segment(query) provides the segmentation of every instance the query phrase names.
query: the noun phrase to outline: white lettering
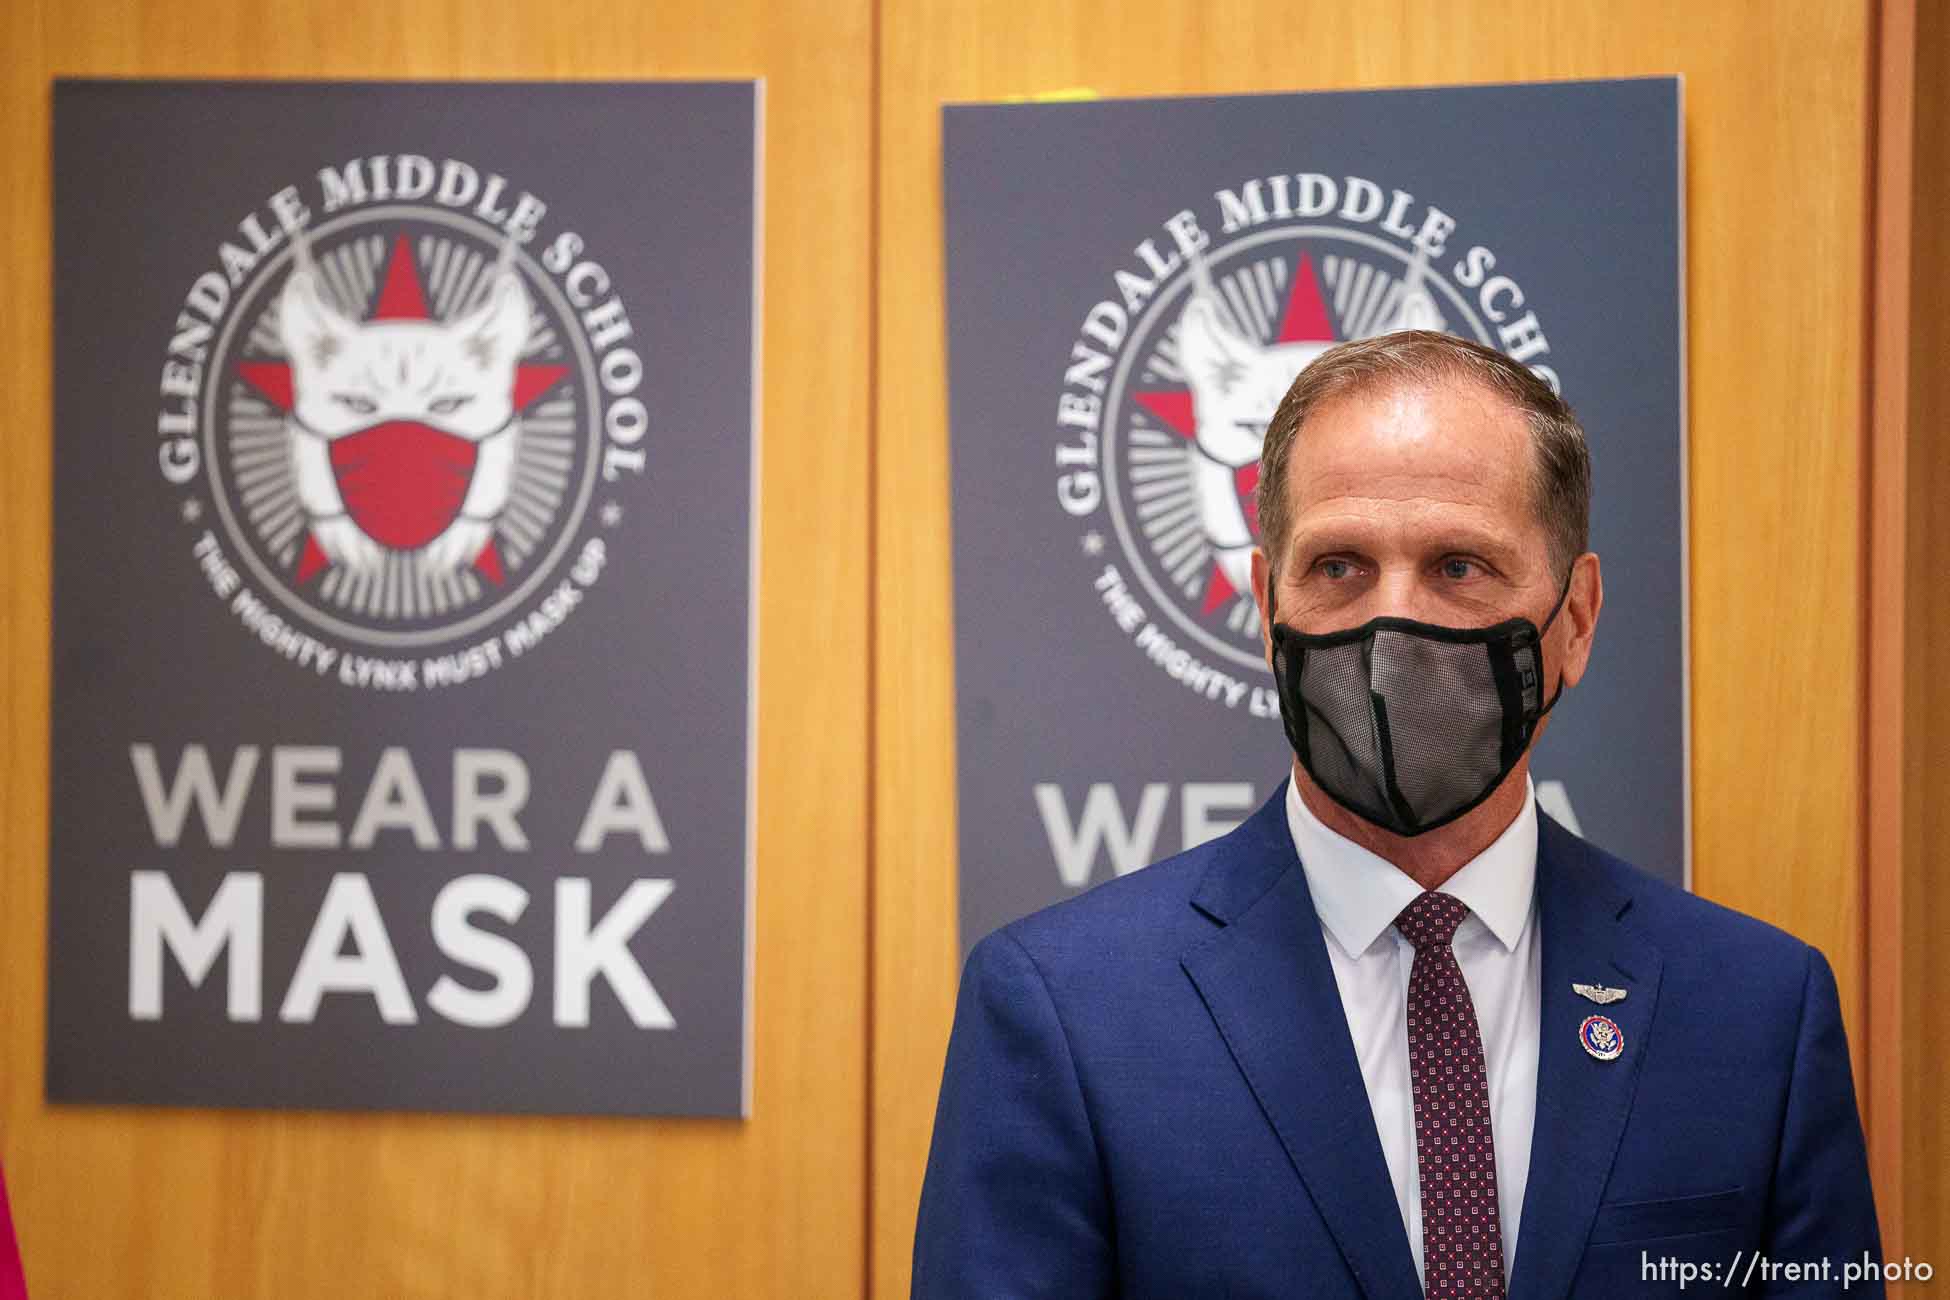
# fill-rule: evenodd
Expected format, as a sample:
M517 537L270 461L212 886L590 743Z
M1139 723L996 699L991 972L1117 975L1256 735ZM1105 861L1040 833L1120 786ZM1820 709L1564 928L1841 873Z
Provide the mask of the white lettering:
M503 849L526 850L530 844L517 819L530 795L529 769L519 755L507 749L461 748L454 752L453 847L471 851L478 846L478 829L486 823ZM483 789L483 781L490 779L498 784L499 789Z
M589 988L595 974L604 975L637 1028L667 1029L676 1027L674 1018L627 947L629 940L671 893L675 883L664 879L634 879L617 902L592 930L590 926L591 881L581 878L562 878L556 882L556 931L554 1017L557 1026L587 1027L590 1021Z
M1182 846L1189 849L1230 831L1242 821L1243 817L1213 817L1214 812L1250 812L1255 798L1251 784L1236 782L1214 783L1193 782L1184 784L1181 791Z
M417 847L423 850L438 849L440 842L431 812L409 755L403 747L388 747L382 753L347 840L351 848L370 848L381 830L396 829L409 831Z
M578 853L596 852L610 834L621 832L635 833L645 853L664 853L670 850L669 840L635 752L617 749L610 755L574 842Z
M1116 790L1108 783L1093 783L1084 800L1081 817L1072 821L1061 786L1053 783L1037 783L1032 790L1062 883L1073 890L1088 886L1100 849L1107 850L1115 874L1124 875L1150 862L1171 788L1162 782L1144 786L1134 823L1126 821Z
M529 1004L533 986L532 967L524 950L503 936L474 928L469 922L471 912L485 912L512 925L526 910L529 896L519 885L497 876L476 873L451 880L435 898L431 926L433 938L442 953L459 963L495 977L493 988L474 990L443 974L427 995L428 1006L448 1020L469 1027L490 1028L508 1024L521 1016Z
M308 1023L314 1019L323 996L327 992L366 993L374 998L383 1020L390 1024L414 1024L418 1018L367 877L359 873L341 873L334 875L309 936L281 1008L280 1017L285 1022ZM350 954L340 951L349 935L355 946Z
M257 746L240 746L234 753L221 795L217 792L214 773L206 748L200 744L187 744L165 796L154 746L143 742L130 745L130 756L152 833L158 847L173 848L179 843L191 801L195 803L207 840L213 848L229 847L234 838L259 755Z
M162 956L165 945L172 952L192 987L199 987L219 955L228 952L226 1017L235 1023L259 1020L261 991L262 877L256 872L228 872L199 921L193 923L166 872L140 869L131 874L129 937L129 1015L136 1020L158 1020L162 1013Z
M307 811L329 813L335 808L336 790L330 783L306 783L299 778L311 774L336 775L340 766L340 752L337 747L279 746L273 747L271 805L272 817L271 836L273 845L280 848L336 848L341 837L335 821L300 821L299 814Z

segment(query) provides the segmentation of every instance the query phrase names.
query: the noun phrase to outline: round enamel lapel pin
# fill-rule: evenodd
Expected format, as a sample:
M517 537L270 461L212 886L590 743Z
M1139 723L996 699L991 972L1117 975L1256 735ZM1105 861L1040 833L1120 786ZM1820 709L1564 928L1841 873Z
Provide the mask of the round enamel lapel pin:
M1623 1034L1616 1022L1604 1015L1591 1015L1584 1018L1579 1031L1580 1041L1587 1053L1596 1059L1603 1061L1615 1060L1621 1055L1623 1047Z

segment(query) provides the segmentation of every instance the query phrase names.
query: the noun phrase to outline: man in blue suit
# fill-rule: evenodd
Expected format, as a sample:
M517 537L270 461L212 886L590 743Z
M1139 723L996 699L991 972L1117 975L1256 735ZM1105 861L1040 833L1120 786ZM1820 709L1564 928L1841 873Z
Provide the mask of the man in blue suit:
M1528 756L1559 693L1584 675L1603 599L1599 559L1587 550L1590 461L1576 418L1541 380L1492 350L1440 334L1409 332L1338 346L1301 373L1264 433L1253 584L1294 760L1290 783L1235 832L1006 927L976 945L964 973L917 1226L913 1294L922 1297L1596 1297L1718 1292L1879 1295L1880 1245L1835 982L1822 954L1776 929L1673 888L1569 833L1536 809Z

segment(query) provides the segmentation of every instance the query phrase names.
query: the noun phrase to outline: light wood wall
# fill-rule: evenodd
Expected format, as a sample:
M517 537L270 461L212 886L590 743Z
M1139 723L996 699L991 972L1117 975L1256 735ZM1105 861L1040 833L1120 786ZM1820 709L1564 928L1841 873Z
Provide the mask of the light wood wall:
M1950 1057L1950 962L1950 784L1950 363L1950 320L1943 301L1950 286L1950 5L1922 0L1915 7L1914 128L1910 244L1907 434L1908 544L1904 677L1907 750L1904 775L1903 946L1903 1239L1905 1251L1936 1265L1939 1286L1950 1285L1950 1088L1944 1083L1943 1062Z
M875 594L873 1288L879 1298L906 1295L912 1227L957 976L950 580L942 286L939 104L1087 87L1110 97L1683 73L1687 168L1692 718L1695 887L1703 894L1778 923L1822 947L1836 968L1861 1078L1865 1037L1861 796L1863 288L1870 3L1664 0L1617 6L1570 0L1386 0L1322 6L1251 0L1216 7L1196 0L1051 0L1017 6L915 0L883 9L881 36L878 329Z
M871 12L864 0L724 0L679 6L568 0L506 6L458 0L10 0L1 8L0 381L8 417L0 445L0 673L6 732L0 782L0 1144L32 1294L39 1300L360 1297L855 1297L865 1290L868 329ZM761 647L754 1107L749 1122L51 1108L41 1100L45 948L50 455L49 80L54 75L524 78L767 77L766 112L762 626L791 631Z

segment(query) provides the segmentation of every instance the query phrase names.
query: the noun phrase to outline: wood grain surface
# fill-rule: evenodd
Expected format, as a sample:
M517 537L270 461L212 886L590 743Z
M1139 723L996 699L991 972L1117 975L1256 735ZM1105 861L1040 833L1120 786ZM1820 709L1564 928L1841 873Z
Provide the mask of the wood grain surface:
M1921 0L1915 6L1915 93L1907 417L1908 463L1905 665L1904 857L1902 890L1903 1086L1902 1145L1904 1224L1900 1252L1935 1264L1938 1288L1950 1285L1950 1092L1942 1065L1950 1056L1950 910L1950 318L1943 309L1950 286L1950 4ZM1875 942L1891 946L1897 935L1877 933Z
M869 7L821 0L722 0L708 5L395 3L372 0L9 0L0 19L5 79L0 100L0 366L8 418L0 446L0 650L6 733L0 788L0 1144L32 1293L38 1300L243 1297L854 1296L865 1289L867 620ZM766 78L762 628L792 630L760 647L754 1100L749 1122L172 1111L47 1106L42 1099L47 803L50 438L49 85L53 75L175 77ZM185 165L208 165L186 140Z

